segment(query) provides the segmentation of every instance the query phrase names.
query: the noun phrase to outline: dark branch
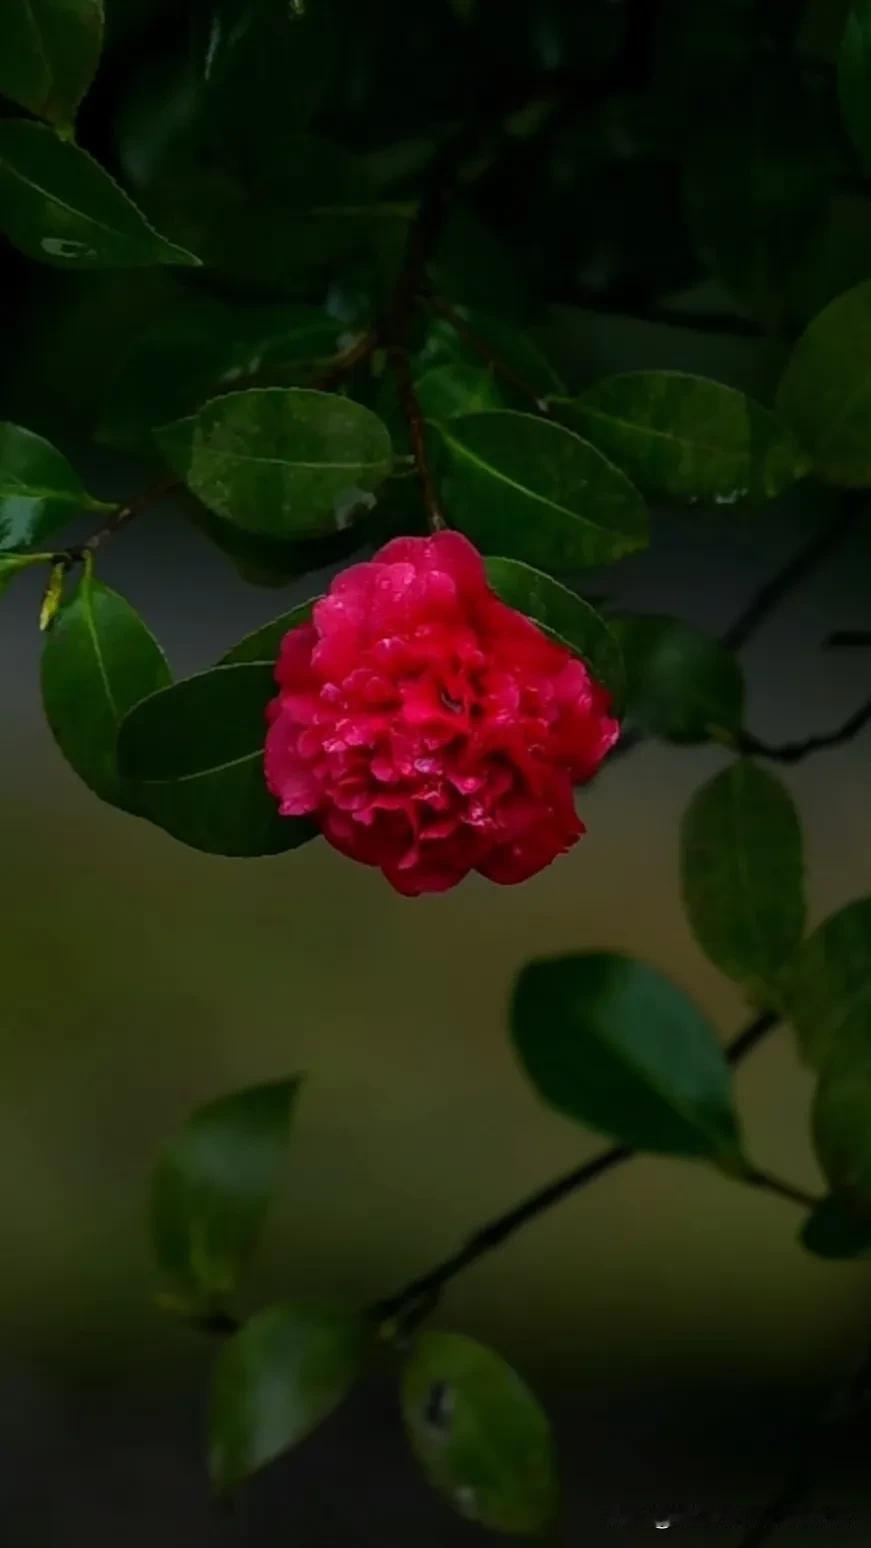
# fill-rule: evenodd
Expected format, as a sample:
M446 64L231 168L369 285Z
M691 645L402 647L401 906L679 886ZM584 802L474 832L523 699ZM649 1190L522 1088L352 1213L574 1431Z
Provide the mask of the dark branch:
M760 757L786 764L795 764L816 753L841 746L855 739L871 722L871 699L861 706L839 727L831 732L808 737L803 740L777 745L768 745L750 733L742 733L738 740L739 750L747 755Z
M104 526L82 544L57 553L57 562L62 564L68 569L84 561L87 556L94 553L137 517L144 513L149 507L181 487L181 481L172 477L133 497L128 501L118 506Z
M859 513L858 503L846 496L845 507L838 516L819 531L754 595L738 617L722 636L722 642L728 649L737 650L744 646L781 602L810 574L838 548L855 527Z
M846 630L835 632L828 636L824 643L828 648L866 648L871 647L871 632L855 630Z
M400 401L408 426L410 441L430 530L436 532L445 529L447 525L441 510L437 488L430 464L426 444L425 420L415 388L407 351L403 344L389 346L388 353L395 371Z
M480 335L454 307L440 297L426 293L423 298L434 312L446 320L455 330L479 355L490 368L508 384L530 399L539 413L546 415L551 414L547 401L536 388L494 351L488 341Z

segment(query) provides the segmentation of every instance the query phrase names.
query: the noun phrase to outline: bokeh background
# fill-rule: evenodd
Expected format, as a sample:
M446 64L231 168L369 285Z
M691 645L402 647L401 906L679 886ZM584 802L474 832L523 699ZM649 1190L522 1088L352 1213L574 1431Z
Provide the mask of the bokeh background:
M505 1024L511 978L531 955L594 946L637 953L675 977L730 1036L747 1017L740 995L699 955L680 911L677 823L691 793L723 760L719 751L644 745L606 771L580 801L590 832L571 855L522 888L499 889L474 879L447 896L409 901L319 843L274 861L227 861L198 854L93 798L61 761L39 711L37 586L24 576L0 610L0 669L5 726L0 835L4 877L0 1111L0 1530L5 1547L142 1545L467 1543L480 1537L430 1496L405 1454L388 1371L312 1438L247 1491L240 1516L225 1519L209 1502L201 1454L210 1347L157 1311L144 1220L152 1157L194 1103L239 1085L302 1069L308 1074L280 1200L245 1299L250 1308L278 1295L322 1295L358 1305L391 1291L455 1246L470 1229L595 1149L599 1142L540 1105L512 1057ZM437 1321L491 1341L529 1377L554 1411L568 1499L565 1543L637 1543L668 1529L684 1543L738 1543L738 1521L772 1492L829 1385L858 1357L871 1329L869 1269L814 1261L795 1242L801 1211L686 1162L635 1161L539 1220L453 1285ZM773 741L837 725L868 690L864 655L820 649L830 629L866 623L870 534L860 532L778 611L747 651L750 726ZM827 514L819 498L806 492L759 518L659 517L653 550L592 581L624 605L675 611L714 631L724 627L756 586ZM181 673L196 669L298 595L247 587L171 506L162 508L107 548L101 572L143 611ZM869 889L868 737L786 773L806 822L812 921ZM810 1084L781 1028L740 1069L737 1089L753 1155L807 1187L819 1182L806 1133ZM871 1521L868 1427L822 1450L804 1516L782 1528L777 1543L866 1544ZM129 471L99 463L91 479L112 494Z

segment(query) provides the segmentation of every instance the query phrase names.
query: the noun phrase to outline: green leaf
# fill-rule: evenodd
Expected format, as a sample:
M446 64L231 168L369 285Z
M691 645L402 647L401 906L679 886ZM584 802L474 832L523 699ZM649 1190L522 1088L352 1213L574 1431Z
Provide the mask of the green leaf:
M453 419L437 428L437 450L443 500L451 524L467 534L483 551L497 550L544 569L563 572L609 562L646 545L648 538L647 515L642 499L629 481L594 448L563 427L528 414L492 411Z
M36 115L68 128L73 123L79 103L90 85L99 59L103 33L103 0L16 0L5 8L3 46L0 56L0 92Z
M28 256L63 268L79 270L171 264L198 265L199 259L159 235L108 173L77 145L61 139L47 126L20 120L0 121L0 230Z
M80 778L108 803L135 811L135 799L119 770L116 753L117 732L125 715L139 702L171 682L169 667L156 640L127 601L96 579L87 568L70 600L62 607L46 637L42 659L42 696L47 719L61 752Z
M525 328L521 329L499 318L466 306L457 306L455 310L459 319L467 323L475 335L532 390L538 392L543 400L554 394L565 393L565 385L558 373ZM481 368L483 357L479 349L447 319L439 317L431 326L418 363L426 369L460 361Z
M778 978L801 940L805 922L804 879L801 826L794 802L781 782L748 760L739 760L701 788L692 800L683 820L681 850L683 898L691 927L704 952L725 975L756 990L760 985L779 1002Z
M871 1223L871 1012L866 1011L863 1022L854 1022L853 1036L833 1050L823 1069L815 1094L812 1118L812 1128L816 1152L827 1180L852 1213Z
M257 663L273 665L277 661L282 641L288 632L311 619L316 598L305 601L286 613L272 620L246 636L221 658L220 665L227 665Z
M658 615L619 614L609 617L609 625L622 651L626 672L628 713L645 732L679 743L701 742L720 732L736 732L741 728L744 703L743 675L734 655L714 640L677 619Z
M291 1117L301 1081L298 1077L259 1085L213 1101L193 1112L176 1139L166 1147L155 1170L151 1200L151 1234L157 1264L185 1296L191 1310L218 1310L236 1289L241 1274L253 1250L284 1163Z
M118 745L119 767L135 788L139 811L182 842L210 853L237 856L251 856L279 853L299 846L315 835L316 829L305 820L281 818L265 783L263 764L267 705L276 693L272 665L262 663L221 666L181 681L147 699L122 723Z
M369 1332L363 1319L327 1307L290 1302L262 1310L222 1346L216 1361L211 1417L210 1469L214 1483L221 1490L230 1489L301 1440L341 1402L360 1375L366 1354Z
M451 1333L426 1332L417 1336L402 1371L401 1392L402 1415L411 1447L430 1484L465 1518L493 1531L525 1535L541 1534L553 1520L558 1495L550 1423L536 1398L516 1372L496 1353L471 1338Z
M871 1220L859 1218L851 1212L846 1202L838 1194L831 1194L821 1201L806 1220L801 1232L803 1246L816 1255L830 1260L871 1258Z
M841 107L844 121L867 171L871 173L871 0L856 0L847 19L838 59L838 79Z
M777 407L809 456L817 475L828 482L845 487L863 487L871 483L871 281L860 284L833 301L814 319L796 345L786 367L777 395Z
M673 371L641 371L605 378L575 400L556 400L552 405L562 420L595 445L631 478L645 494L663 499L676 498L724 505L757 504L776 497L799 478L808 466L790 432L769 411L740 392L717 382Z
M0 423L0 551L33 546L55 532L80 511L109 511L110 506L91 497L64 456L47 441L30 431L8 423Z
M638 1149L730 1162L740 1154L728 1067L712 1026L688 997L657 972L638 961L615 954L588 953L535 961L523 968L514 990L511 1012L512 1038L525 1071L543 1099L572 1119Z
M831 916L802 945L794 961L788 987L788 1008L804 1058L816 1068L822 1068L840 1047L852 1041L857 1027L862 1032L871 1016L871 898L864 898L848 905Z
M438 421L504 407L503 399L492 373L482 368L459 363L432 368L425 372L416 383L417 396L425 417L434 421Z
M311 390L274 388L227 394L208 403L194 416L185 476L190 487L207 506L249 533L275 539L307 539L346 529L356 514L375 505L374 492L391 471L391 446L387 429L371 411L345 397Z
M539 626L585 662L596 680L608 689L619 712L625 689L622 658L620 649L606 622L588 603L551 577L516 560L489 556L485 561L489 583L503 602L533 619Z

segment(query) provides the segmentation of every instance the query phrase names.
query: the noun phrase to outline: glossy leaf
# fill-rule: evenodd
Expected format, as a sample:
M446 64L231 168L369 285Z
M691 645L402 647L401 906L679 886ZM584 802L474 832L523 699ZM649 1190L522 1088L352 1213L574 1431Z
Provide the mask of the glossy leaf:
M807 453L819 478L848 488L871 485L871 282L862 283L836 299L814 319L798 342L788 362L778 392L778 409Z
M164 1152L155 1170L151 1201L151 1233L157 1265L182 1293L188 1310L219 1310L236 1289L241 1274L254 1247L284 1162L292 1112L301 1082L296 1078L266 1083L219 1098L196 1110Z
M735 732L742 727L744 688L742 672L733 654L708 636L677 619L656 615L618 614L609 618L609 625L623 653L627 685L627 712L645 732L679 743L701 742L722 731Z
M553 1445L548 1420L538 1401L516 1372L496 1353L471 1338L451 1333L425 1332L417 1336L402 1370L401 1395L403 1420L412 1449L430 1484L465 1518L493 1531L525 1535L539 1534L547 1528L554 1516L557 1494Z
M487 412L452 419L435 430L443 502L453 525L468 535L483 551L496 550L547 570L566 571L611 562L647 544L647 514L642 500L630 482L593 447L562 426L523 413Z
M778 979L802 937L805 920L804 878L801 825L795 806L783 783L748 760L739 760L701 788L693 799L683 819L681 853L683 897L691 927L702 949L724 974L755 989L762 987L777 998Z
M103 31L103 0L15 0L3 9L3 43L0 52L0 92L34 114L64 127L72 125L79 104L92 80L100 55Z
M862 1022L854 1023L853 1035L833 1050L823 1069L815 1094L812 1121L815 1149L828 1182L842 1196L851 1212L871 1222L871 1012L866 1011Z
M834 1054L871 1020L871 897L851 903L828 918L805 942L795 958L789 980L788 999L790 1018L796 1030L804 1057L813 1067L822 1068Z
M831 1260L871 1258L871 1219L862 1219L851 1211L846 1203L839 1195L831 1194L821 1201L806 1220L801 1232L801 1240L804 1246L815 1255Z
M216 1363L211 1416L210 1464L213 1481L220 1490L230 1489L304 1438L342 1401L360 1374L367 1350L367 1328L362 1319L322 1306L291 1302L270 1307L256 1315L221 1347Z
M110 506L91 497L65 457L47 441L30 431L9 423L0 423L0 551L31 547L42 542L80 512L109 510Z
M639 1149L725 1161L738 1157L739 1143L728 1067L712 1026L689 998L651 967L618 954L588 953L534 961L523 969L514 989L511 1011L512 1038L525 1070L542 1099L575 1121Z
M504 401L492 372L474 366L459 363L432 368L425 372L416 383L417 396L425 417L437 421L504 407Z
M841 44L838 62L839 91L843 118L867 171L871 171L871 0L856 0L848 16Z
M140 267L158 264L198 265L198 258L160 236L106 171L77 145L59 138L49 127L21 120L0 121L0 228L16 246L32 258L74 271L119 267Z
M493 557L485 560L489 583L503 602L533 619L543 630L584 660L593 675L611 694L618 709L622 702L625 687L622 658L619 647L606 622L588 603L554 579L516 560Z
M194 416L185 476L190 488L209 507L247 532L280 539L307 539L346 529L357 513L372 508L375 492L391 470L391 446L387 429L371 411L345 397L311 390L274 388L227 394L208 403Z
M116 753L117 734L124 716L139 702L171 682L171 673L159 645L129 602L85 571L73 595L62 607L46 637L42 660L42 696L47 719L61 752L80 778L108 803L135 810L135 798L119 770Z
M297 847L317 832L307 821L279 817L276 803L266 788L263 765L267 704L276 694L272 665L262 663L219 667L181 681L144 701L122 724L118 746L119 766L134 787L140 812L185 844L215 854L248 856L278 853Z
M553 405L560 418L594 444L647 495L728 506L760 503L777 496L805 472L806 464L790 432L767 410L742 393L720 383L675 371L636 372L606 378L574 400L559 400Z
M282 641L289 631L310 620L316 598L306 601L262 626L246 636L221 658L220 665L228 665L254 663L265 663L272 665L277 661Z

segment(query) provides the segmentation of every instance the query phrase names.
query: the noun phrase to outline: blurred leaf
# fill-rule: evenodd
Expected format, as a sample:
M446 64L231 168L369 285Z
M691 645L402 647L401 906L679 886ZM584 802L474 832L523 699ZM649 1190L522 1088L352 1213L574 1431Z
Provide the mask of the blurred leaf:
M551 577L518 561L489 556L485 561L488 581L503 602L530 617L547 633L586 663L595 679L612 695L618 714L625 690L623 666L620 649L605 620L588 603Z
M565 385L555 369L526 329L504 321L485 312L463 305L454 308L458 318L466 322L478 338L533 391L540 393L542 399L565 392ZM446 319L440 316L431 324L418 360L419 369L427 369L460 361L481 368L483 356L467 336Z
M72 125L79 103L90 85L99 59L103 32L103 0L15 0L3 10L3 46L0 52L0 92L31 112L67 129Z
M361 1373L367 1349L367 1327L363 1320L328 1307L291 1302L270 1307L255 1316L221 1347L216 1361L211 1420L210 1464L213 1481L220 1490L229 1490L302 1439L343 1400Z
M433 368L425 372L416 383L417 394L425 418L437 421L504 407L504 401L492 372L485 369L459 363Z
M734 655L713 639L675 618L657 615L616 614L608 617L609 625L623 653L627 685L627 712L645 732L679 743L701 742L722 731L735 732L741 729L744 703L743 675Z
M298 540L341 531L350 526L356 513L373 507L374 492L390 473L392 453L388 431L371 411L345 397L311 390L273 388L226 394L205 404L194 416L185 476L190 488L206 505L245 531L269 538Z
M845 123L867 171L871 172L871 0L856 0L847 19L838 59L838 76L841 107Z
M640 962L616 954L590 953L540 960L525 966L515 986L511 1012L513 1039L524 1069L541 1097L565 1116L640 1150L703 1157L727 1163L739 1157L739 1141L728 1067L711 1025L689 998L660 974Z
M316 599L310 599L250 633L221 658L220 665L228 665L252 663L266 663L272 665L277 661L282 641L289 631L310 620Z
M165 1149L155 1170L151 1200L151 1234L157 1265L189 1299L189 1310L207 1313L222 1308L233 1293L257 1239L285 1159L292 1110L299 1092L299 1077L258 1085L212 1101L194 1112L177 1137Z
M807 0L805 11L796 41L798 52L812 56L816 56L828 62L836 62L843 37L844 30L851 7L851 0Z
M871 1256L871 1220L860 1218L851 1213L846 1202L833 1193L823 1199L808 1217L801 1231L801 1240L804 1246L815 1255L828 1259L859 1259Z
M562 420L599 448L649 496L724 504L759 503L774 498L801 476L807 465L788 430L780 425L772 413L743 394L716 382L671 371L637 372L606 378L573 400L557 400L552 406Z
M190 414L220 390L259 375L313 372L338 351L342 328L324 312L304 306L229 308L207 298L192 296L179 306L175 317L162 321L135 341L107 386L101 438L111 444L136 449L148 443L152 429Z
M443 499L451 524L467 534L482 550L503 549L508 555L549 570L568 571L613 561L647 543L647 514L642 500L628 480L591 446L561 426L527 414L493 411L456 418L438 427L437 453Z
M820 1069L834 1056L843 1044L851 1042L856 1028L863 1031L871 1015L871 898L863 898L848 905L826 919L802 945L794 961L788 987L790 1018L796 1030L803 1055L811 1065Z
M810 325L799 340L787 364L778 392L777 407L810 457L816 474L828 482L849 487L865 487L871 480L871 285L866 281L833 301Z
M807 248L800 262L788 278L787 297L791 317L801 329L838 296L865 280L871 271L871 200L860 193L837 190L830 200L824 218L815 225Z
M123 723L117 748L121 772L134 784L139 811L182 842L212 854L251 856L279 853L300 846L318 831L307 821L281 818L265 783L263 764L267 705L276 693L271 665L262 663L219 667L181 681L144 701Z
M842 1197L848 1209L871 1226L871 1011L866 1010L863 1021L854 1020L853 1035L833 1049L823 1068L814 1099L812 1126L816 1152L828 1182Z
M161 237L104 169L74 143L60 139L49 127L21 120L0 121L0 228L27 256L58 266L81 270L166 264L198 265L199 259Z
M34 546L66 524L78 513L107 511L113 507L90 496L66 458L47 441L30 431L9 423L0 423L0 551Z
M782 783L747 760L739 760L698 790L685 814L682 827L682 893L691 927L704 952L723 973L755 991L762 987L771 1002L779 1003L779 977L801 939L805 922L804 878L801 824L793 801Z
M518 1374L496 1353L472 1339L452 1333L424 1332L416 1337L402 1371L402 1414L411 1447L430 1484L465 1518L493 1531L536 1536L548 1527L556 1510L557 1490L553 1445L548 1420L537 1400Z
M63 755L81 779L105 801L128 810L136 810L135 794L126 786L116 758L116 739L122 720L132 707L170 682L171 674L162 650L137 613L126 600L96 579L88 566L71 598L64 604L45 639L42 660L42 695L47 720Z

